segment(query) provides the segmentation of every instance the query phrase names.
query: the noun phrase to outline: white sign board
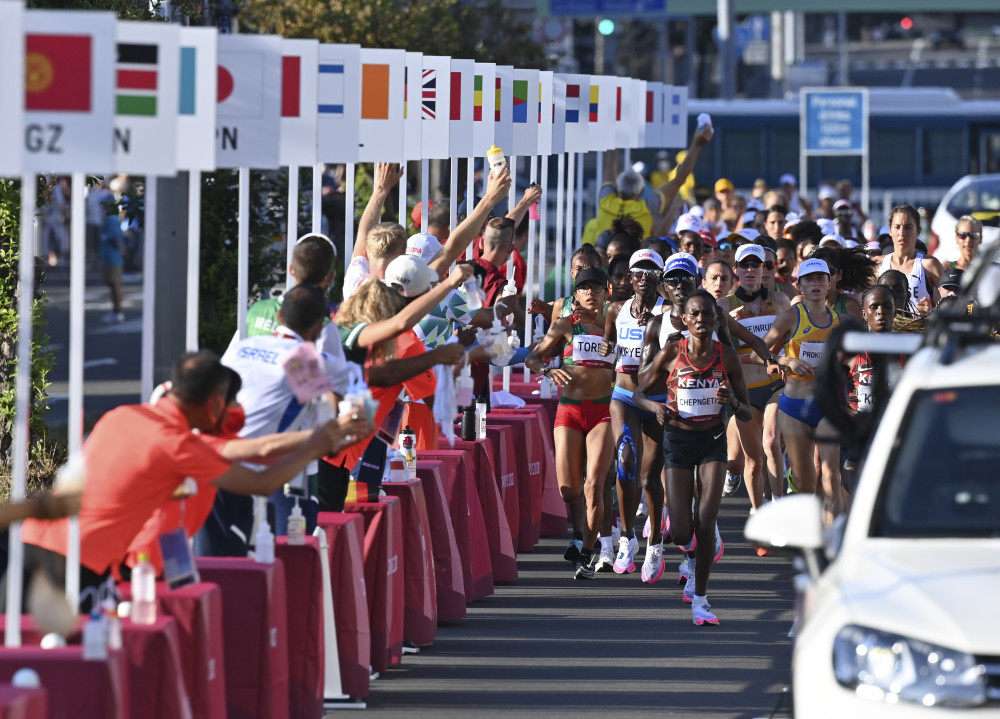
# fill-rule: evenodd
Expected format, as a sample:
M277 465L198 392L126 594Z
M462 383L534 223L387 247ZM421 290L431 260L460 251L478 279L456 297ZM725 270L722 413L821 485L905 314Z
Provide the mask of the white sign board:
M513 143L509 154L519 156L533 156L538 154L539 71L535 70L515 68L513 77L512 104Z
M406 54L404 50L361 48L361 82L359 162L399 162L403 157L403 123L404 77Z
M282 38L268 35L234 35L222 34L218 39L217 165L223 168L278 168L281 164L280 158Z
M436 56L424 55L421 82L420 107L421 125L422 159L449 159L451 60L448 56Z
M25 55L24 34L24 5L20 2L0 2L0 66L6 69L0 75L0 176L14 176L21 173L23 156L22 150L25 71L24 66Z
M474 150L473 156L484 156L494 142L495 114L495 94L496 68L495 63L484 63L476 62L473 90Z
M358 162L359 129L360 125L360 46L351 44L321 44L318 49L317 70L317 105L318 162Z
M283 166L315 165L317 161L318 106L318 54L319 44L316 40L302 39L283 39L282 44L282 58L280 159Z
M451 59L450 99L450 116L449 152L451 157L474 157L477 151L474 140L474 96L475 62L471 60Z
M178 100L176 164L179 169L186 170L211 171L216 169L217 82L218 78L217 33L214 28L190 27L180 27L178 87Z

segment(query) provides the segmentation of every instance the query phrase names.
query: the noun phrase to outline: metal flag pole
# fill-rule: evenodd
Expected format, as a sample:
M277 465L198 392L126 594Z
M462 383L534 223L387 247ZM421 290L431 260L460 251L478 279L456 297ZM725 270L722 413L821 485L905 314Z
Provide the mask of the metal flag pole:
M323 163L318 163L313 166L312 181L312 203L311 232L317 234L322 233L322 189ZM295 211L296 223L296 233L297 231L298 205L296 201Z
M559 276L565 280L565 267L569 265L571 260L574 246L574 224L575 172L577 153L570 152L567 173L566 232L563 241L565 242L564 263L558 270ZM572 293L572 286L563 287L562 295Z
M475 189L474 172L475 158L470 156L467 160L466 195L466 215L471 214L474 207L474 197ZM453 200L451 209L450 224L451 230L454 231L457 223L457 207L458 203ZM467 246L466 255L466 260L472 260L474 255L473 242Z
M144 235L143 246L143 293L141 355L141 399L146 402L151 395L154 385L154 359L156 276L157 235L156 231L157 215L157 177L150 175L145 176L143 229Z
M427 230L427 210L429 198L429 160L425 158L421 160L421 208L422 206L421 221L419 231L424 234Z
M18 300L18 330L17 355L19 367L30 367L32 362L34 277L35 254L34 250L35 174L24 174L21 179L21 198L19 253L19 271L20 293ZM12 502L24 501L25 493L28 455L30 439L30 424L31 372L18 372L15 379L15 417L13 431L11 497ZM15 522L10 525L9 536L6 606L5 645L9 647L21 647L21 630L23 567L23 546L20 535L21 522Z
M200 275L201 175L200 170L190 170L189 175L188 206L188 243L186 303L186 339L185 343L187 351L197 351L199 344L198 335Z
M355 163L347 163L345 174L345 233L344 242L345 254L344 263L345 271L350 262L353 252L354 243L355 195L355 172L356 168Z
M455 220L457 209L455 199L458 193L459 157L451 157L451 168L449 184L449 196L450 200L449 205L450 222L449 227L453 228L455 225ZM429 208L425 207L422 210L422 214L427 213ZM436 238L443 244L442 238Z
M288 169L288 189L287 212L286 243L286 259L285 266L286 274L285 291L290 290L295 285L295 280L288 268L292 265L292 259L298 234L299 173L298 166L292 165Z
M86 271L85 176L83 172L75 172L71 174L70 299L69 319L70 327L69 350L68 448L69 457L79 454L82 444L84 407L85 306ZM66 597L70 607L79 607L80 555L80 537L78 516L69 519L65 585Z
M239 167L238 172L239 183L238 216L238 279L237 316L238 332L240 340L247 337L247 319L249 288L249 234L250 212L249 208L250 182L250 171L248 167Z
M585 159L585 153L580 153L576 169L575 217L574 226L578 237L582 237L584 224L583 219L584 181Z
M566 153L560 153L557 158L557 183L555 211L556 215L555 247L554 284L555 295L553 301L562 295L563 287L563 256L564 234L565 204L566 194L565 189Z
M405 168L406 163L405 160L402 164L404 168L403 178L400 180L398 192L398 223L404 227L407 227L407 205L406 182Z
M512 212L516 204L516 178L517 156L511 155L509 159L511 182L508 199L508 212ZM505 392L509 392L512 369L510 365L503 366L502 383L502 387ZM513 283L514 279L514 269L513 254L508 258L507 267L507 283Z
M595 195L595 204L599 203L601 187L601 182L603 181L604 171L604 165L605 155L604 151L598 151L596 154L596 176L598 180Z
M533 296L536 294L533 289L536 249L538 243L536 239L536 232L538 228L538 222L530 217L534 208L529 208L528 239L526 265L526 277L524 289L525 296L526 318L524 331L525 337L524 347L530 346L532 337L531 335L530 308ZM529 156L529 181L533 183L537 182L537 165L535 156ZM529 381L531 373L526 364L523 370L523 378L525 382ZM513 257L510 261L513 267Z

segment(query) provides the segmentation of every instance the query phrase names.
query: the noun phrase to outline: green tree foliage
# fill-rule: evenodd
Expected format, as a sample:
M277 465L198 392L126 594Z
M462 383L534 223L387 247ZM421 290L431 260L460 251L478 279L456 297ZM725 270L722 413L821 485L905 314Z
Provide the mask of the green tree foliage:
M371 48L394 48L434 55L444 55L527 68L547 69L548 65L542 47L535 39L530 27L499 0L312 0L288 2L281 0L247 0L239 15L243 28L262 33L274 33L290 38L314 38L326 43L354 43Z

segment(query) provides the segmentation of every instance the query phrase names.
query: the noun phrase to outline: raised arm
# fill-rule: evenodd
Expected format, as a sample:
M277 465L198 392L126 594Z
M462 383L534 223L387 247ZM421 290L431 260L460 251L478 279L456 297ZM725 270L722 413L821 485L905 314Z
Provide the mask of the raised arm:
M447 296L449 292L457 288L472 275L473 269L467 264L458 264L445 281L444 281L428 292L411 302L398 314L391 318L367 325L361 331L355 343L359 347L366 348L392 338L412 328Z
M702 147L712 140L714 133L711 126L707 126L695 134L690 147L682 164L678 167L674 177L663 185L656 189L663 197L663 212L653 217L655 219L663 216L677 195L687 178L693 170Z
M516 227L520 223L530 206L539 202L543 194L541 186L536 184L532 184L526 189L522 198L514 208L507 213L506 217L514 221Z
M453 231L436 257L429 263L429 267L437 272L439 277L445 278L451 265L459 259L479 232L492 210L509 192L511 181L509 170L506 166L499 172L490 174L486 194L482 200L458 227Z
M357 236L353 251L352 258L364 255L366 251L367 237L369 230L380 221L385 202L391 189L398 184L404 173L404 167L397 163L375 163L375 173L373 193L358 224Z

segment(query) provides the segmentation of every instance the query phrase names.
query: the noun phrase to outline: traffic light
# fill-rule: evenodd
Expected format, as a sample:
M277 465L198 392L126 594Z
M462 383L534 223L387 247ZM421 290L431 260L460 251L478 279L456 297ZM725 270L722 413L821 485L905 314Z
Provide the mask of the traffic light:
M597 28L600 34L606 36L611 35L615 30L615 25L614 21L608 18L599 20Z

